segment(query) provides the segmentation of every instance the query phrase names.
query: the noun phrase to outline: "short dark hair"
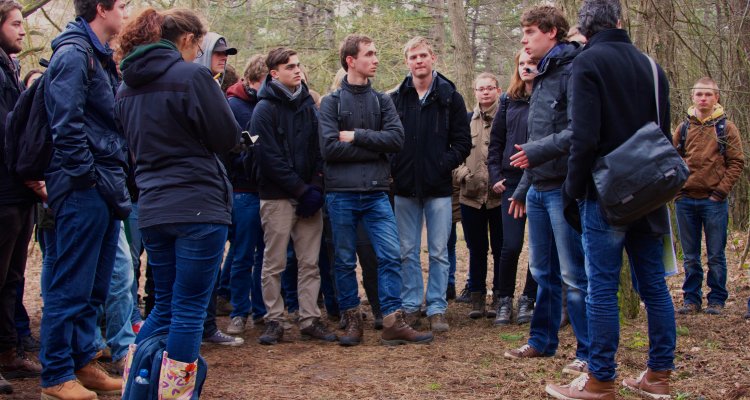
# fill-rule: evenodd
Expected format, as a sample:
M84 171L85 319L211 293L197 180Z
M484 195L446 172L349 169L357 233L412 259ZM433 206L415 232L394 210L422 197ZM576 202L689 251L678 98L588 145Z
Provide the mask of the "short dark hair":
M553 28L557 28L556 36L556 40L560 42L564 41L570 26L563 13L559 8L549 5L540 5L527 9L522 15L520 24L524 27L537 25L539 30L545 33L550 32Z
M346 60L349 56L356 58L359 53L360 44L364 44L366 45L371 43L374 41L369 37L364 35L356 34L351 34L347 36L342 42L339 49L341 66L343 67L345 71L348 71L348 64Z
M8 15L11 11L16 9L22 11L23 9L21 4L14 0L0 0L0 26L6 21Z
M276 70L278 66L284 64L288 63L291 56L297 55L297 52L291 49L284 47L279 47L271 50L268 54L265 61L267 66L269 70Z
M590 38L597 33L606 30L616 28L617 24L621 17L621 6L619 0L585 0L578 11L578 24L579 32L585 37Z
M97 6L101 3L105 10L112 10L114 7L114 5L117 0L74 0L74 5L76 16L81 17L87 22L91 22L96 18L97 12Z

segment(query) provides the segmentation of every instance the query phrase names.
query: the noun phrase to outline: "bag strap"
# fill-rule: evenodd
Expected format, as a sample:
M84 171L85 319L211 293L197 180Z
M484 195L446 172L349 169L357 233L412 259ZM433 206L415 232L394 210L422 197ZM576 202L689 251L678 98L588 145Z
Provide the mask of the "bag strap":
M657 125L661 128L660 114L660 110L659 103L660 105L659 90L659 86L658 71L657 66L655 62L651 57L647 55L649 61L651 66L653 76L654 88L654 95L656 103L657 119Z

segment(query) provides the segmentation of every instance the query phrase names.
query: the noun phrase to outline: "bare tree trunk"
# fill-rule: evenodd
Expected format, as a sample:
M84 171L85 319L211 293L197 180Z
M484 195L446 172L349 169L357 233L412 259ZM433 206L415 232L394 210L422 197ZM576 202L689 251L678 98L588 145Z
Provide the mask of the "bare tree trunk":
M463 96L466 101L467 109L470 109L470 97L472 93L473 68L475 59L472 53L469 38L466 21L466 15L463 0L448 0L448 12L451 23L452 30L454 65L456 73L456 83L459 91Z
M432 40L435 51L441 56L445 54L445 39L446 39L444 14L445 8L445 0L429 0L430 14L432 17L434 22L429 31L430 39Z
M22 14L24 18L25 18L32 14L36 11L44 6L52 0L36 0L32 1L26 2L22 10Z
M625 318L634 319L638 316L640 308L640 298L634 289L631 277L630 266L629 261L626 255L623 255L623 261L620 273L620 286L618 295L619 299L620 311Z

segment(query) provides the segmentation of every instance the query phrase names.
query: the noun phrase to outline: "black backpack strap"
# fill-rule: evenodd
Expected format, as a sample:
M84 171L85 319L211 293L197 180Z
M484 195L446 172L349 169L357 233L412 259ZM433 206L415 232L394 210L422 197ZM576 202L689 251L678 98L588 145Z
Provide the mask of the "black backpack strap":
M689 119L685 119L685 121L680 125L679 140L677 149L679 153L682 157L686 156L686 148L685 150L687 136L690 124Z
M83 39L74 37L61 41L55 49L55 52L64 46L69 45L76 45L86 50L87 58L87 65L88 77L89 83L93 78L96 71L96 65L97 61L94 54L94 51L91 45ZM54 51L53 54L54 57Z
M509 100L507 92L505 92L501 94L500 99L500 109L503 116L507 121L507 113L509 105Z
M726 137L726 117L722 117L715 125L716 132L719 149L721 155L726 157L727 144Z

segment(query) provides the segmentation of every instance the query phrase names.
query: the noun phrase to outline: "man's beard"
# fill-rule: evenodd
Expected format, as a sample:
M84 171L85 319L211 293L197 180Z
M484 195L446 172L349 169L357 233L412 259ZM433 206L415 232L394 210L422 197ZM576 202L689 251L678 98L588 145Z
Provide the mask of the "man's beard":
M6 54L10 55L11 54L15 54L19 53L23 50L21 46L17 42L8 40L0 33L0 46Z

